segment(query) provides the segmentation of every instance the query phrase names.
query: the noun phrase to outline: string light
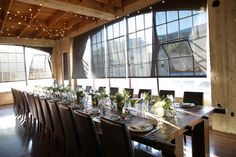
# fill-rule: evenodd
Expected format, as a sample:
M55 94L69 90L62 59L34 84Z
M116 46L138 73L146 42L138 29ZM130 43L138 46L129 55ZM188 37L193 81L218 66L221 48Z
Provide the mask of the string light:
M162 3L165 3L165 0L162 0Z

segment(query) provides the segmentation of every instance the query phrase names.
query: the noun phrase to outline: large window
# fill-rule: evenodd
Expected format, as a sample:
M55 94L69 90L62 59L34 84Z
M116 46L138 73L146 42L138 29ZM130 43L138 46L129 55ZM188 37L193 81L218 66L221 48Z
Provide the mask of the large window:
M152 13L147 13L149 14L143 14L128 18L128 59L129 65L128 63L129 73L128 77L150 77L151 75L152 55L152 25L153 27L152 20Z
M105 47L104 41L105 43L104 36L104 29L100 30L102 31L99 31L91 36L91 46L92 68L92 76L96 78L102 78L106 77L105 64L105 50L104 45Z
M206 12L202 11L166 11L162 12L156 12L156 30L158 38L160 42L160 48L158 54L158 75L161 76L206 76L207 72L207 45L206 47L207 39L207 16Z
M207 13L205 10L201 11L189 10L163 11L154 12L154 8L151 12L140 13L130 16L130 15L105 26L102 30L99 30L95 33L91 32L91 56L93 81L90 81L90 85L93 85L95 89L100 86L113 87L120 87L120 91L124 88L133 88L136 95L139 89L152 89L153 95L157 95L159 88L165 90L176 90L176 97L182 97L184 91L204 91L205 98L209 99L210 92L209 59L208 47L207 42L208 38L207 25Z
M25 80L25 71L24 58L23 47L17 46L0 45L0 82L8 82L17 81L21 81Z
M122 21L118 22L107 27L107 43L108 47L107 58L108 62L107 60L107 77L117 77L115 78L122 77L126 77L126 61L125 44L125 40L126 28L124 18Z
M52 82L52 75L49 63L50 59L49 61L50 54L42 51L31 48L25 48L21 46L1 45L0 46L0 91L10 91L10 87L20 87L28 85L32 85L32 86L43 83L45 85ZM43 80L47 79L47 81Z

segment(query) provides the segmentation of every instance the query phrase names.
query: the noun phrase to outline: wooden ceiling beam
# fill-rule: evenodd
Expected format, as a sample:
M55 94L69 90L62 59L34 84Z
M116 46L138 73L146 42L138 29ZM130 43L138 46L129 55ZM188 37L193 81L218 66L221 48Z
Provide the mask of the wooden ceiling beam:
M3 22L0 26L0 30L1 32L4 28L5 24L6 23L9 12L8 12L10 9L12 5L13 1L14 0L7 0L6 2L5 0L5 5L3 9L4 13L3 14L3 19L2 17L3 21Z
M41 9L44 7L40 7L36 6L31 13L33 16L31 17L34 17L30 19L32 20L29 20L28 24L21 30L19 31L19 35L18 36L20 37L24 34L25 30L29 27L39 14Z
M55 46L55 42L54 40L44 39L33 39L27 38L29 39L23 38L7 37L0 37L0 43L5 44L15 44L27 46L32 46L47 47L53 47Z
M145 8L161 1L162 0L138 0L128 5L123 8L116 11L115 14L116 17L120 17L125 16L129 14L139 10L143 8Z
M99 10L99 7L98 9L94 8L87 7L83 5L78 4L74 4L66 2L64 2L56 0L16 0L25 3L33 4L36 5L40 5L49 8L60 10L68 12L70 12L83 15L94 17L106 19L113 18L111 19L115 18L114 14L104 11Z

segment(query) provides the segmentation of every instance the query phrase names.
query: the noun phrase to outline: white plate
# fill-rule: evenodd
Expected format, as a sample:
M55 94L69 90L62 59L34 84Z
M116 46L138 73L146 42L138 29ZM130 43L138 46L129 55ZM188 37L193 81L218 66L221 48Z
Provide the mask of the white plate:
M115 121L119 120L121 117L117 115L113 114L109 115L106 115L105 118Z
M100 111L96 109L89 109L91 110L87 110L84 112L92 116L96 116L100 114Z
M145 132L149 131L153 129L153 126L151 124L142 122L138 122L140 123L131 124L133 125L128 126L128 129L135 132Z
M183 108L194 107L196 105L193 103L180 103L179 106Z

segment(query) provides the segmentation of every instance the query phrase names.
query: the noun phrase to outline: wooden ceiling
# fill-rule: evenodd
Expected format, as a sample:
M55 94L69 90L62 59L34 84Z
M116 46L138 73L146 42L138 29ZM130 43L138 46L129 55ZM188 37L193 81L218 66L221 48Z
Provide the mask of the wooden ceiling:
M113 20L119 17L124 16L132 12L148 6L161 0L0 0L0 37L8 37L32 39L52 39L56 40L65 37L72 37L87 31L98 26Z

